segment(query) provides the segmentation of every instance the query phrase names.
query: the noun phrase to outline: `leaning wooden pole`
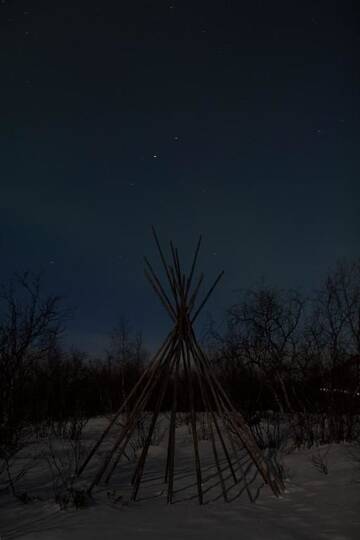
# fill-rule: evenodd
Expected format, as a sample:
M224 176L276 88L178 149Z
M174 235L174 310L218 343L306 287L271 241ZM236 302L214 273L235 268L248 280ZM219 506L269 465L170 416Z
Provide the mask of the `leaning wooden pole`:
M198 316L210 297L215 288L224 274L223 270L218 276L203 300L195 313L192 317L191 321L192 325L196 320Z
M172 330L166 339L154 356L152 361L146 369L132 390L110 422L90 451L79 469L77 473L77 478L81 475L98 449L104 441L106 437L129 403L136 393L147 376L152 373L160 361L164 350L170 345L173 334Z
M132 413L126 424L120 433L112 448L105 459L89 489L92 490L94 486L100 482L116 452L126 437L128 432L132 429L141 413L151 393L151 391L159 377L159 374L164 366L169 353L162 355L158 360L158 362L150 377L136 402ZM121 453L120 452L115 462L115 466L121 457ZM169 342L170 350L172 352L172 342ZM113 465L111 472L112 473L115 467ZM166 352L169 349L165 349Z
M121 458L125 450L127 444L130 439L133 429L137 421L143 412L145 406L157 384L167 368L167 360L171 357L173 350L174 344L172 341L170 349L165 351L157 368L153 373L153 378L149 381L149 386L145 387L134 407L133 411L128 421L128 424L121 433L112 450L110 458L108 461L106 467L104 463L102 470L103 475L114 454L117 452L117 457L114 462L106 479L107 483L110 478ZM128 437L125 436L129 433Z
M176 416L177 404L178 379L179 373L179 366L181 358L181 352L179 348L176 361L175 376L173 384L173 395L171 412L170 419L168 441L167 455L165 471L165 480L168 484L168 496L167 494L168 503L172 503L173 487L174 466L175 446Z
M183 346L182 353L183 351L185 377L187 380L189 390L190 410L191 426L193 442L196 473L197 487L199 504L203 504L202 474L201 469L201 464L200 460L198 438L196 420L196 413L194 399L194 393L190 358L189 351L186 344L182 344Z
M174 364L174 360L172 359L171 363L167 365L166 373L164 375L159 392L158 397L153 414L151 424L148 433L146 441L136 468L132 478L133 490L131 498L134 502L137 496L148 452L156 422L160 412L161 406L166 390L168 386L169 379L173 369Z
M211 393L211 391L204 377L203 373L199 368L197 361L195 364L195 369L198 379L200 389L203 399L204 403L211 415L214 424L226 459L232 476L236 485L238 483L238 479L235 472L229 452L218 421L216 414L213 409L210 398L209 393L209 389ZM219 417L224 416L224 411L215 393L213 393L213 397L217 410ZM189 347L193 355L195 353L193 345L190 339L189 343Z
M210 425L210 429L212 448L215 461L217 470L221 485L223 496L225 502L228 502L228 500L225 482L222 471L219 459L216 443L214 431L212 423L212 420L208 418L208 422ZM209 417L209 413L207 413L208 415Z
M196 266L197 261L202 239L202 237L200 236L196 247L193 259L189 276L186 285L185 297L187 298L190 289L192 284L192 281Z
M260 450L257 445L255 440L250 430L246 424L241 414L234 407L217 379L212 374L207 361L196 341L195 336L193 336L196 347L197 357L204 367L203 374L208 379L210 387L213 388L213 393L218 395L218 399L221 395L228 408L228 419L234 431L239 438L253 460L265 482L271 487L275 495L280 496L283 489L282 483L280 479L273 479L268 467ZM214 384L218 391L218 393L214 390Z

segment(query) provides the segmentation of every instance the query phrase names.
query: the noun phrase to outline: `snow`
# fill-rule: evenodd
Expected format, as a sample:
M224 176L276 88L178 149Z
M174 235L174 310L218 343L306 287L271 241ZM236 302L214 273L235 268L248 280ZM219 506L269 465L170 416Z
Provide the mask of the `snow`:
M349 444L334 445L293 452L283 457L286 474L286 491L281 498L276 498L255 474L250 490L257 499L254 503L250 502L244 489L237 487L230 491L232 502L226 503L222 499L211 458L209 441L203 440L200 444L204 469L204 489L207 503L201 506L197 502L191 438L187 426L180 426L176 431L177 438L175 487L177 491L175 505L166 505L166 493L162 479L166 454L166 437L150 448L144 484L139 493L139 501L129 504L129 494L123 479L134 466L133 462L123 463L121 470L114 478L109 487L102 486L94 494L94 503L83 509L61 510L53 500L49 475L44 460L39 458L24 480L24 487L30 495L36 495L42 499L23 504L6 494L0 494L0 530L1 540L23 538L29 540L90 540L94 539L108 540L116 538L130 540L140 539L153 540L224 540L241 538L247 540L327 540L354 540L360 538L360 466L351 455ZM89 444L105 424L97 418L87 428L85 438ZM324 474L315 466L312 458L319 453L327 458L328 474ZM89 468L90 476L94 469Z

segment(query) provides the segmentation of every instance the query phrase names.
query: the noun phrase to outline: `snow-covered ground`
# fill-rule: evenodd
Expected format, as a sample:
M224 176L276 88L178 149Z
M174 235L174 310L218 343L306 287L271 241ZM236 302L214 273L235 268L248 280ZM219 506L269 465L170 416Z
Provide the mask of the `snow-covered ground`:
M142 487L137 503L128 503L129 495L127 475L133 468L133 462L124 463L113 479L109 488L101 487L94 493L94 503L80 510L60 510L52 495L52 482L44 458L39 458L23 480L22 489L38 499L23 505L7 495L0 495L0 540L23 538L30 540L121 539L175 540L179 539L214 540L238 539L251 540L319 539L350 540L360 539L360 465L352 458L349 445L334 445L293 452L283 457L286 474L286 493L277 499L252 470L245 455L241 466L248 471L249 488L256 501L251 503L242 484L231 487L231 478L227 479L229 503L223 501L215 468L212 462L209 441L203 440L200 445L204 474L203 478L206 504L200 506L197 501L191 437L187 426L183 425L177 428L175 495L175 504L167 506L163 478L167 438L159 436L158 444L151 447ZM88 425L85 436L89 444L104 425L102 421L96 420ZM328 474L324 474L314 464L313 460L319 453L327 458ZM87 471L89 475L94 471L95 461Z

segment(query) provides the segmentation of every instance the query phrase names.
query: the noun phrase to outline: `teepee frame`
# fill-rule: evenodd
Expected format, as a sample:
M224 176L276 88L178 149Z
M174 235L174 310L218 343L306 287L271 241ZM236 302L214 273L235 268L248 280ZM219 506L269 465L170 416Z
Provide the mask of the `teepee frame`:
M211 446L215 465L224 500L228 502L224 468L221 464L219 457L221 453L234 484L243 481L249 496L252 500L245 473L239 459L239 450L245 450L266 484L268 484L276 496L280 495L284 488L283 483L265 459L243 417L234 407L211 369L209 361L198 343L193 328L194 323L223 275L221 271L201 302L197 305L200 288L203 282L203 273L193 284L201 241L201 236L197 244L188 277L182 270L177 249L170 241L170 264L166 259L155 230L151 228L167 280L169 293L164 287L147 258L145 256L145 274L173 323L172 329L133 389L89 453L78 472L78 477L82 474L89 463L112 429L117 428L118 420L131 404L132 409L113 444L97 471L88 489L89 493L102 481L109 482L125 451L134 431L137 422L144 413L151 397L156 395L146 439L132 476L132 501L137 498L151 441L163 400L171 378L172 382L171 406L164 481L167 485L167 502L172 504L174 495L174 480L176 437L176 416L178 412L178 391L180 372L185 380L188 390L191 429L193 446L198 500L201 505L204 501L203 484L203 474L200 457L197 421L197 411L194 392L194 381L198 386L202 405L210 430Z

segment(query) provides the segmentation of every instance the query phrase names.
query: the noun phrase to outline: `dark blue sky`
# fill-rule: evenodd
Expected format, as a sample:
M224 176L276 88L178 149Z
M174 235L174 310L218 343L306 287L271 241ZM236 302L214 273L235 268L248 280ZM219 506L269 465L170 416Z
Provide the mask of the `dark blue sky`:
M147 1L29 2L1 0L0 7L0 135L1 281L8 279L13 271L44 271L46 288L66 297L66 303L77 308L68 328L68 343L94 351L105 345L107 334L121 316L128 318L134 328L143 330L146 340L154 344L167 332L166 316L143 275L143 254L157 261L149 224L155 224L163 241L173 238L188 261L200 232L205 237L199 267L205 270L208 284L222 268L226 273L207 310L220 320L222 310L234 300L233 290L251 286L263 278L271 285L312 289L339 257L358 257L360 224L359 89L360 16L357 2L339 1Z

